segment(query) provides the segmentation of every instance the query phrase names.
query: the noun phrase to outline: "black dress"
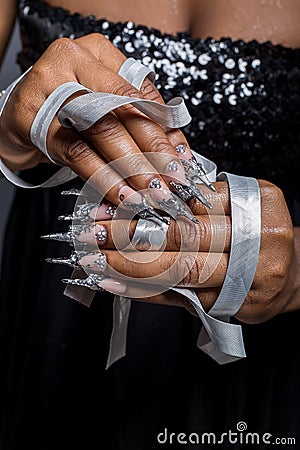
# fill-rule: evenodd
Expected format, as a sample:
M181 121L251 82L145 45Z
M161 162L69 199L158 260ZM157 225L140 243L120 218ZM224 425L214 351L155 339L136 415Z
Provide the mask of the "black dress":
M152 450L156 448L211 448L213 444L181 444L169 436L165 445L158 443L156 436L167 428L168 433L197 433L201 442L201 432L237 432L237 423L244 420L249 432L272 433L271 442L277 437L296 437L300 449L300 367L299 334L300 312L280 315L264 324L243 327L247 358L221 367L195 347L201 322L181 308L135 303L130 317L127 356L108 371L104 371L112 322L112 295L99 294L89 309L64 296L61 280L70 274L70 270L61 266L48 266L44 257L69 255L70 249L66 244L41 241L39 236L64 229L65 225L57 221L57 216L73 210L73 199L60 196L60 187L33 191L18 189L7 229L1 288L0 323L0 450L7 450L97 450ZM220 170L267 179L283 188L295 224L299 223L299 189L296 182L299 165L299 50L265 43L208 39L194 39L184 32L173 37L134 23L113 23L79 15L32 0L20 4L20 18L24 48L18 59L24 70L39 57L51 41L60 36L76 37L93 32L103 33L126 54L154 67L158 75L157 84L165 100L180 94L185 99L194 120L184 130L192 147L216 162ZM32 181L39 181L52 171L51 167L42 165L22 174ZM223 441L219 448L247 448ZM63 187L81 186L80 179ZM262 442L248 448L265 448Z

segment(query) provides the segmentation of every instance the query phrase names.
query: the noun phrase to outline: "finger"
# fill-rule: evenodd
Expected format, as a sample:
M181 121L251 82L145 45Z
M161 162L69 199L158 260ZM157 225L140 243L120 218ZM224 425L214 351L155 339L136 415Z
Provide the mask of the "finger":
M208 202L212 205L212 209L208 209L200 202L196 199L189 200L189 206L192 211L195 215L230 215L230 200L228 184L227 182L214 182L215 192L210 189L204 185L200 185L201 192L202 192Z
M78 42L98 58L101 63L116 73L118 73L123 63L125 62L126 58L123 53L108 41L107 39L100 48L98 44L99 39L97 35L95 35L95 44L89 35L89 40L85 36L78 39ZM167 135L171 144L170 150L170 154L176 155L175 147L180 144L184 144L188 150L185 159L190 159L192 155L189 149L188 143L183 133L179 130L172 130L162 127L163 130ZM161 103L165 103L159 91L148 77L147 77L142 84L140 91L143 98ZM120 110L118 115L128 130L134 138L136 142L139 142L140 133L136 126L132 123L128 116ZM158 127L153 127L152 134L154 135ZM154 151L157 151L155 146Z
M215 252L229 252L230 248L231 226L230 218L225 216L207 216L196 216L200 224L196 224L190 221L171 221L166 235L165 248L166 251L201 251L206 252L210 251ZM123 249L130 248L132 239L136 229L137 221L135 220L131 221L120 219L112 221L103 220L83 231L76 237L79 242L93 244L95 243L95 236L99 235L100 229L105 238L97 243L104 249Z
M193 254L184 252L180 253L172 252L165 252L161 253L151 252L124 252L109 250L105 250L106 264L106 273L111 276L117 278L123 278L130 281L143 279L143 283L170 286L200 287L202 288L219 287L223 284L227 268L228 260L228 254L212 253L204 253ZM99 270L98 259L98 254L91 253L81 258L79 264L84 267L88 267L92 270Z
M167 135L166 130L151 120L131 106L125 106L114 111L132 137L137 146L145 153L159 153L160 157L154 160L150 159L153 166L162 174L169 172L167 168L173 158L176 158L177 153L175 147L179 144L183 144L186 149L184 158L189 160L192 156L186 140L183 135L179 130L169 130ZM107 40L102 45L97 57L105 66L110 68L114 71L118 71L125 60L124 55L109 42ZM156 88L150 80L146 78L142 85L140 93L136 96L159 102L164 103L162 98ZM179 161L179 169L176 174L168 173L164 178L167 183L172 180L183 184L189 186L189 182L185 175L185 172ZM124 152L121 151L119 141L113 152L110 144L107 149L103 146L103 151L108 161L110 161L112 157L117 158L124 156ZM94 35L95 45L92 39L80 38L78 42L93 53L95 47L99 49L99 39L97 35ZM92 144L97 148L101 148L101 140L93 128L91 139ZM138 182L137 177L132 177L129 182L137 189L145 189L147 186ZM95 128L98 129L100 134L103 129L111 130L113 123L112 116L110 121L108 117L108 127L104 127L102 123L97 124ZM117 132L118 124L115 122L114 132L110 134L116 137L117 141L121 140ZM132 168L136 167L136 160L134 160L125 165ZM145 174L146 172L142 164L141 173ZM134 153L128 149L128 154L132 156ZM130 173L125 171L124 176L130 176ZM85 138L89 139L89 129ZM150 175L147 183L151 181ZM134 92L130 93L130 95L134 95ZM140 178L145 178L145 175Z
M185 307L188 311L194 315L198 316L193 307L191 303L186 297L182 295L177 292L168 290L168 291L157 295L146 297L147 296L136 299L143 302L148 303L160 304L170 306ZM219 294L220 290L219 288L210 288L201 290L196 288L196 293L203 308L207 312L211 309L215 302ZM145 291L145 296L147 293ZM127 296L127 290L126 293Z
M48 140L51 144L51 148L53 152L60 160L63 164L68 166L84 180L89 180L89 182L102 196L99 201L104 197L115 205L119 205L124 201L128 199L132 202L141 202L141 196L127 184L120 175L98 155L90 145L80 137L80 135L74 131L60 127L56 118L55 122L49 131Z

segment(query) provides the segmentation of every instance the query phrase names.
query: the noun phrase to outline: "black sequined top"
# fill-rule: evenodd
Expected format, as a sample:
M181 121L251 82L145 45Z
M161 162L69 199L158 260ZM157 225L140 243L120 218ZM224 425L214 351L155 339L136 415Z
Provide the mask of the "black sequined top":
M51 42L59 37L75 38L90 33L98 32L103 34L128 56L134 57L155 70L158 76L157 86L165 100L179 95L184 98L193 118L191 123L184 130L192 148L215 161L220 169L243 175L266 179L280 186L288 197L300 197L298 185L296 181L300 163L300 147L299 98L300 72L299 63L300 49L292 49L266 42L262 44L254 40L250 42L225 38L218 41L212 38L194 40L189 33L180 33L174 36L130 22L122 23L112 23L105 20L97 20L94 16L84 17L79 14L73 14L61 8L49 6L46 2L29 0L20 2L20 21L24 47L17 59L24 70L35 62Z

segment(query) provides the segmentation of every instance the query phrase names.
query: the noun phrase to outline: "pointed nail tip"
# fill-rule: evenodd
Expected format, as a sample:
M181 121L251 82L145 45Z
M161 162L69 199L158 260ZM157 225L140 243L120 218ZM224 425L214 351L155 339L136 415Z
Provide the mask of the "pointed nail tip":
M45 258L45 262L50 263L52 263L52 258Z
M65 284L68 284L73 280L69 279L62 279L61 281Z
M43 235L39 237L41 238L40 239L48 240L52 239L49 237L52 235Z

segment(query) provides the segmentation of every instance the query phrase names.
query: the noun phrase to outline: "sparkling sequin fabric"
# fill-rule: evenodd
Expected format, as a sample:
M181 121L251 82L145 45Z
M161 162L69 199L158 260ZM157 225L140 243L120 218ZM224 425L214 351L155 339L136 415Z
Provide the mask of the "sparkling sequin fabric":
M132 56L156 71L157 75L156 84L165 100L178 95L184 98L193 118L191 123L184 130L189 140L191 147L216 162L219 168L239 174L268 179L283 188L286 194L298 195L299 190L296 184L297 174L300 164L299 90L300 74L299 62L300 50L276 46L268 42L261 44L256 41L246 43L241 40L234 41L227 37L218 41L211 38L203 39L194 39L187 33L180 33L175 36L167 35L144 26L138 26L131 22L123 23L111 23L105 20L96 20L95 16L83 17L78 14L71 14L62 8L52 7L41 1L23 1L20 5L20 17L24 48L18 60L24 70L35 62L51 42L59 37L75 38L90 33L98 32L103 34L128 56Z

